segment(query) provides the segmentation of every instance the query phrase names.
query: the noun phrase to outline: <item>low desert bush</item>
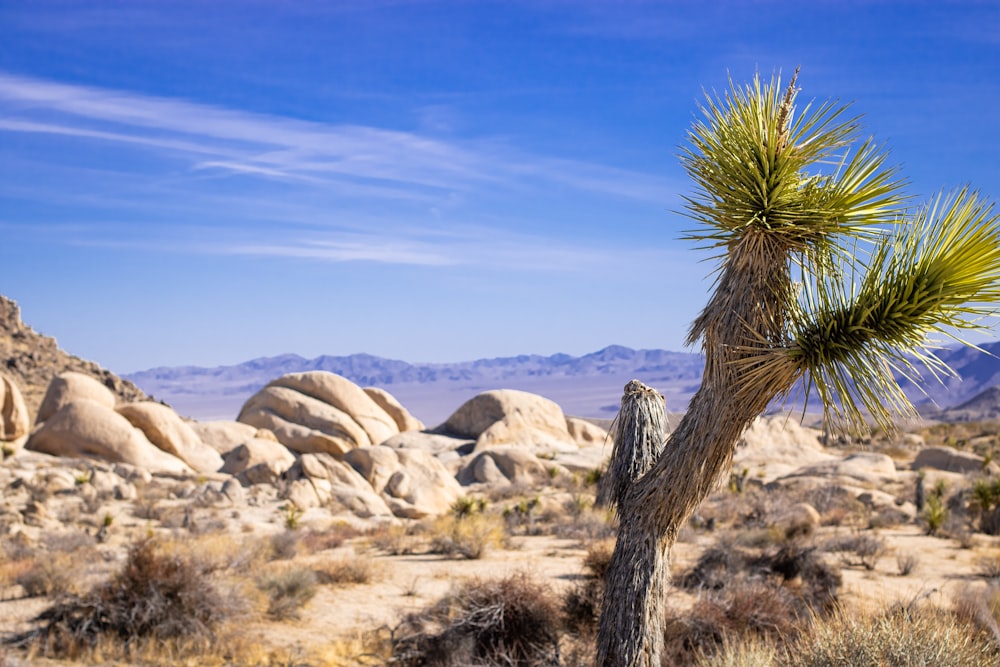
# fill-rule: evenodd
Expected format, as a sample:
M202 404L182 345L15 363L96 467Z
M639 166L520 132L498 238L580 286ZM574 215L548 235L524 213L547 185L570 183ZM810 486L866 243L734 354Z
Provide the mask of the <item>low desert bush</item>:
M921 514L921 519L925 527L926 533L933 536L937 534L944 526L949 517L949 509L940 495L933 492L926 499L924 509Z
M594 632L599 618L605 585L605 578L613 554L614 540L603 540L592 545L588 550L582 563L586 571L581 581L567 591L563 598L562 609L566 626L573 633L586 636Z
M267 612L270 617L277 620L295 619L299 617L301 608L313 598L317 591L317 576L312 569L301 567L296 567L260 577L257 583L259 589L268 595L269 601Z
M278 560L290 560L295 558L299 553L302 536L297 530L291 529L287 529L271 536L270 541L272 557Z
M910 609L898 607L873 617L866 617L855 614L836 614L825 620L816 620L811 629L788 649L788 655L779 664L800 667L869 667L874 664L889 667L914 667L932 665L936 667L984 667L997 664L1000 658L987 639L946 611L934 609Z
M505 538L504 526L495 515L474 514L458 518L454 516L445 516L435 522L430 540L430 552L454 557L474 560L482 558L488 550L503 545Z
M860 566L870 571L874 570L879 560L887 552L887 545L883 539L866 533L851 533L853 534L835 536L827 540L823 546L826 551L839 553L843 564L847 566Z
M37 557L30 561L30 566L16 576L13 581L22 586L27 596L33 597L59 595L76 592L76 582L73 577L75 573L79 572L78 564L67 554L56 553Z
M902 552L897 554L896 558L898 575L903 576L907 576L915 571L920 561L919 555L913 552Z
M587 543L607 539L615 536L617 532L617 521L613 512L605 507L594 506L592 497L577 495L567 502L566 520L553 523L551 533L557 536L578 539Z
M372 546L391 555L405 555L415 553L422 547L422 538L416 534L414 527L402 524L382 524L370 533L369 540Z
M780 654L775 642L751 636L742 639L724 638L712 653L698 652L696 656L696 667L775 667Z
M370 583L375 580L378 572L376 565L371 559L353 556L327 561L313 567L318 583L326 585L345 584L363 584Z
M992 478L982 478L975 481L970 493L969 503L970 509L976 513L979 531L987 534L994 535L1000 534L1000 479Z
M690 610L675 610L667 618L667 664L692 664L697 655L707 659L716 654L725 641L740 642L749 637L768 641L794 636L800 629L802 619L827 613L835 608L841 580L840 573L821 558L816 547L797 541L790 541L775 549L758 550L740 547L726 540L706 550L691 569L678 575L677 586L699 592L699 597Z
M469 581L462 584L452 593L436 603L422 613L408 616L396 633L391 664L407 667L442 667L456 665L513 665L528 667L558 664L559 618L557 600L548 586L525 573L519 573L502 579Z
M219 623L246 613L245 601L236 595L222 593L200 565L192 559L161 551L153 540L146 539L132 545L123 568L109 580L85 594L66 596L37 617L45 623L41 628L19 639L39 643L55 653L78 650L80 646L94 646L103 638L114 638L119 645L128 646L143 639L166 640L178 638L209 641Z
M990 553L980 556L975 563L975 570L977 575L993 581L1000 580L1000 550L996 550Z
M300 545L306 552L311 553L338 548L348 541L362 535L362 531L348 523L336 523L322 530L307 530L301 534Z
M713 655L726 641L733 642L747 639L770 640L793 637L797 633L803 612L801 602L789 587L772 585L766 581L741 577L730 582L724 589L704 592L688 611L668 615L665 633L666 642L665 649L666 664L691 664L696 656Z

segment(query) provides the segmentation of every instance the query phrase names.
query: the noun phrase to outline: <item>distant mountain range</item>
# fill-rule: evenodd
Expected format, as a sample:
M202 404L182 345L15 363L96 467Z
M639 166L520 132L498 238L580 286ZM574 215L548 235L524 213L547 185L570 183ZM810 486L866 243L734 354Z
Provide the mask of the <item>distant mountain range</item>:
M597 417L614 417L624 383L637 376L664 392L673 410L682 411L699 384L704 360L701 355L660 350L635 350L620 346L610 346L596 352L578 357L565 354L527 355L441 364L411 363L363 354L344 356L321 356L310 360L293 354L251 360L237 365L211 368L195 367L160 367L126 376L149 393L175 407L179 412L199 419L235 417L245 399L274 378L287 373L322 370L337 373L362 386L380 386L394 395L413 413L431 426L445 420L462 402L485 390L501 388L519 389L544 395L560 404L568 414Z
M596 352L577 357L565 354L527 355L442 364L416 364L364 354L318 357L310 360L294 354L255 359L237 365L214 367L160 367L123 376L147 393L174 406L180 413L200 419L234 419L244 401L269 381L286 373L321 370L337 373L362 386L379 386L389 391L430 427L445 420L462 402L483 391L499 388L521 389L546 396L561 405L567 414L610 419L617 411L623 385L629 380L637 377L665 394L669 411L683 412L699 385L704 361L702 354L657 350L636 350L614 344ZM903 387L926 415L948 419L948 415L940 409L964 403L1000 383L1000 342L982 345L985 353L967 347L940 350L939 357L959 373L960 378L944 378L943 384L931 379L925 387L926 395L912 385ZM973 413L966 409L964 421Z

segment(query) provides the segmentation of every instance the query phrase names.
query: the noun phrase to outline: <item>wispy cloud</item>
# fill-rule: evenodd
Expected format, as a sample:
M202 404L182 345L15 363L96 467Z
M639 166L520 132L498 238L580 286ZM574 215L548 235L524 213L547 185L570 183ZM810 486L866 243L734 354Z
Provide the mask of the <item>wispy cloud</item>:
M191 155L191 169L211 168L265 178L310 178L348 182L377 181L438 190L466 190L490 184L515 184L526 176L532 179L555 180L577 188L630 198L664 200L663 183L650 175L596 164L535 155L489 140L446 141L416 133L352 124L329 124L223 108L210 105L85 86L72 85L0 73L0 101L5 117L0 122L0 131L46 133L173 151ZM38 121L38 116L56 117L55 122Z
M0 73L0 132L139 150L141 173L130 173L130 162L99 162L106 151L85 151L68 166L57 156L11 154L22 164L73 186L68 190L26 180L0 185L0 192L90 212L86 219L95 221L85 234L69 234L60 241L80 245L241 256L298 258L332 262L366 262L429 267L466 266L571 270L606 263L607 254L594 239L551 240L545 230L513 213L493 215L489 202L547 196L550 190L577 190L587 197L665 208L672 195L664 179L615 166L533 153L508 142L488 137L443 139L423 134L354 124L322 123L177 100ZM171 219L205 224L197 228L171 223ZM185 242L186 233L198 242Z

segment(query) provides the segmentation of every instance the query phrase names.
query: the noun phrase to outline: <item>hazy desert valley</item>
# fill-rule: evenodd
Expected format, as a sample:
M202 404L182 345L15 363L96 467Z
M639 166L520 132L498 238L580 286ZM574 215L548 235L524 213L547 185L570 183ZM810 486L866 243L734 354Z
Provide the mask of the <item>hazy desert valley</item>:
M384 388L363 387L325 370L275 376L228 420L195 421L148 397L135 385L67 353L20 321L17 305L0 297L0 434L4 456L0 471L0 665L590 665L605 571L616 534L614 514L596 500L610 449L609 420L566 415L557 403L531 392L490 387L452 410L442 424L424 424ZM1000 664L1000 475L994 393L985 392L957 413L964 421L924 421L893 435L828 436L785 415L764 416L747 432L730 474L685 527L675 548L665 665Z

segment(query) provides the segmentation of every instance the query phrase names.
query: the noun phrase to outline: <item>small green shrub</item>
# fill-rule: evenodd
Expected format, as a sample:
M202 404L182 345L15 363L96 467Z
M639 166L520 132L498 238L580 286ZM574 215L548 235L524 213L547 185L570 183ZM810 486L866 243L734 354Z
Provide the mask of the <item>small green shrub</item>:
M946 522L949 516L949 511L940 494L932 492L926 499L924 511L922 512L921 516L926 526L926 533L932 536L937 535Z
M291 502L288 502L279 508L281 510L284 521L285 528L289 530L295 530L299 528L302 517L304 513L302 509L301 509Z

